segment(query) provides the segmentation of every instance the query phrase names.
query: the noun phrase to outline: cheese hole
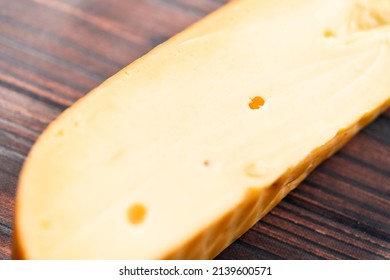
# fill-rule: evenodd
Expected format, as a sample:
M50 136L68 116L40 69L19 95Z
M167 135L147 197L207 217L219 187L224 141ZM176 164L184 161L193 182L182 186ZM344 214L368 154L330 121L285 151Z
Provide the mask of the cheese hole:
M262 97L258 96L257 96L253 98L252 98L250 103L248 104L250 109L255 110L253 109L258 109L262 106L264 105L265 101Z
M134 225L138 225L142 223L144 220L147 212L145 207L141 204L138 204L138 203L131 206L130 206L127 212L127 217L129 222Z
M44 231L49 231L53 230L54 226L53 222L50 220L42 220L39 225L40 225L40 228Z
M258 160L251 163L246 167L245 172L247 176L252 177L262 177L268 174L268 165L264 162L260 160Z
M60 129L62 130L57 131L55 135L57 137L62 137L64 134L64 130Z
M210 164L209 160L204 160L204 163L203 161L204 166L208 166Z
M334 38L335 36L334 32L332 30L328 29L323 32L323 36L326 38Z

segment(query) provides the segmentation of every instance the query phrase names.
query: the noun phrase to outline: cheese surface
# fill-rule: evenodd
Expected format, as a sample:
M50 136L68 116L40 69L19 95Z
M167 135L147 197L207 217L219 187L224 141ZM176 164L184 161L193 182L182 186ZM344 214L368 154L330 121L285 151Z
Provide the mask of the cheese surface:
M157 259L166 258L185 259L212 258L247 230L268 212L318 164L337 150L359 130L390 105L390 0L242 0L230 3L156 48L103 83L63 113L41 136L32 149L21 173L18 189L15 223L14 257L30 259Z

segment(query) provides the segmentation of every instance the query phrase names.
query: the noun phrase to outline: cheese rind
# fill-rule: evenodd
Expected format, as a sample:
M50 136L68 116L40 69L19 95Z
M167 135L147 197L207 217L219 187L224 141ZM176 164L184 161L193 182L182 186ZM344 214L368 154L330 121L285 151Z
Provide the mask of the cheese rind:
M389 1L287 0L265 1L265 0L234 1L168 41L119 72L63 113L42 135L32 149L21 174L18 191L15 227L15 257L37 259L105 259L212 258L268 212L318 164L337 150L360 129L390 105L390 81L386 75L390 70L390 27L385 13L378 16L375 7ZM247 105L258 96L265 101L257 110Z

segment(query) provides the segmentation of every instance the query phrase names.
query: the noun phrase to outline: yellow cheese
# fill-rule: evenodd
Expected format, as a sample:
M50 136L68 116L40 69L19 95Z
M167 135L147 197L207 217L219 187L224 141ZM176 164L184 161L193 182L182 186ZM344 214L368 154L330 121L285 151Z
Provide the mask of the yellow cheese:
M247 0L232 2L153 50L109 79L63 113L42 135L32 149L21 173L17 196L14 245L14 257L30 259L149 259L171 258L184 259L212 258L252 226L304 179L311 170L347 142L356 133L390 105L390 0L324 0Z

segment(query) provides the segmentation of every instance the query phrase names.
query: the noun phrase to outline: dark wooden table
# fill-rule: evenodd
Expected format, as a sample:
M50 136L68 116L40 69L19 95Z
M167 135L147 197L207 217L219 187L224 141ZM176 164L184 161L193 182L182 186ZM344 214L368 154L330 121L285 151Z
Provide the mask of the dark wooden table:
M224 4L225 0L0 0L0 259L10 259L15 194L19 172L29 150L38 136L48 124L66 108L90 90L129 63L197 20ZM390 109L350 142L345 148L319 167L294 191L260 222L217 257L221 259L390 259Z

